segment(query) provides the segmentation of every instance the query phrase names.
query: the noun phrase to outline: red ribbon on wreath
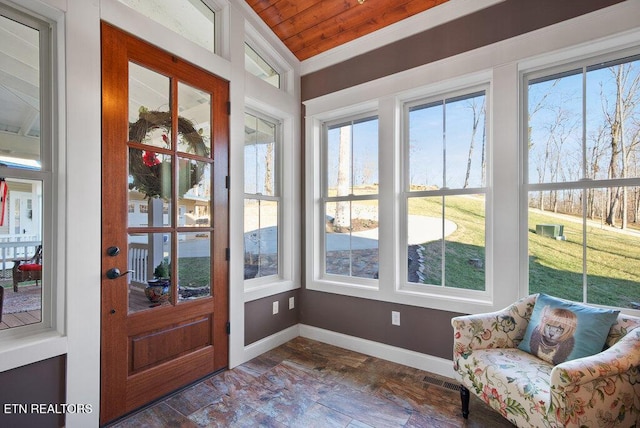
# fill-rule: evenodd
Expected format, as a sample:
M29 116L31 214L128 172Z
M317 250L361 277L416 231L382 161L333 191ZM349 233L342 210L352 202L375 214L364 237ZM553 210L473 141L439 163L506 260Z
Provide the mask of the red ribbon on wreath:
M142 158L143 162L146 166L151 167L160 164L161 162L157 157L155 152L149 151L143 151L143 155Z

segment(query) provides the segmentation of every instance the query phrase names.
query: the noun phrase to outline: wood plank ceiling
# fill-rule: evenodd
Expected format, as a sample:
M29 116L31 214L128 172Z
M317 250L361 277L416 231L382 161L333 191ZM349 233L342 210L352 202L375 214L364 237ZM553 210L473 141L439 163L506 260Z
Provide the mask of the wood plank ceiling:
M441 4L449 0L245 0L284 43L297 58L301 61L348 42Z

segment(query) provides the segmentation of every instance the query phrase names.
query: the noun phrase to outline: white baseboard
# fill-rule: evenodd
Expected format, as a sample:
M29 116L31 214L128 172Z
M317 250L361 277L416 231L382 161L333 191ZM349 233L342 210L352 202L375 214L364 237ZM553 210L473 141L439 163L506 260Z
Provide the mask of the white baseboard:
M244 347L244 357L243 362L246 362L260 355L285 343L299 336L300 336L299 329L300 324L295 325Z
M299 336L307 338L386 360L451 378L455 378L452 361L429 355L368 340L302 324L293 326L244 347L244 363Z
M303 337L315 340L361 353L408 366L433 373L439 375L454 378L453 361L437 357L364 339L359 338L303 324L299 324L299 335Z

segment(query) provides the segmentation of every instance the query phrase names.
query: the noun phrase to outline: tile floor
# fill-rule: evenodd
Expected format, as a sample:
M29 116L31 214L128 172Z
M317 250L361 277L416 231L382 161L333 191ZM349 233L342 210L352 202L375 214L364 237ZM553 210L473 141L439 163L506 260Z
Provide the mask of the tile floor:
M465 421L460 414L459 392L451 389L457 385L453 380L419 370L304 338L299 337L242 365L207 378L111 425L110 428L147 427L335 427L361 428L366 427L513 427L510 423L479 400L472 396L469 420Z

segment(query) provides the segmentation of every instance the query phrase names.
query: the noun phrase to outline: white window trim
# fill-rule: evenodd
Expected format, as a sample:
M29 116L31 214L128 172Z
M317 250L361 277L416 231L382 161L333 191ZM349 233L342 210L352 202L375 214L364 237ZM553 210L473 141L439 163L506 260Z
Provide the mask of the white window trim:
M485 308L490 303L493 291L492 280L491 195L491 145L490 80L491 74L483 71L472 75L424 86L350 106L330 109L329 95L308 103L306 150L307 191L306 212L312 214L313 220L307 223L306 284L308 289L371 299L442 309L472 304ZM487 153L485 250L486 262L485 291L459 289L451 287L425 286L408 283L406 261L407 253L406 222L394 220L406 217L403 187L405 164L403 148L407 121L404 114L406 105L420 101L446 96L475 92L480 89L486 90L487 108ZM324 128L325 124L371 114L377 112L379 123L379 139L388 143L379 145L379 159L385 159L379 166L380 187L379 192L379 258L394 263L380 263L379 281L323 274L324 238L321 225L324 214L322 210L322 149ZM348 100L376 91L371 88L364 88L362 93L357 88L344 98ZM315 113L315 106L321 106L330 110ZM395 84L403 85L405 79L395 77ZM341 91L335 99L337 105L343 98Z
M299 225L297 218L299 211L295 209L295 176L297 162L295 157L298 151L294 149L294 117L274 107L252 98L246 98L245 103L245 111L276 123L278 130L276 155L278 164L278 172L276 177L280 200L279 205L278 249L279 275L272 275L254 279L244 280L244 301L247 302L299 288L299 269L296 257L299 253L298 249ZM243 201L245 199L243 190Z
M291 94L294 89L293 74L292 69L288 62L283 56L279 54L277 50L269 44L253 26L246 22L245 25L245 42L266 62L280 75L280 87L278 88L248 72L246 74L246 78L250 80L257 80L259 85L263 84L284 92Z
M326 170L327 154L326 149L327 143L328 129L332 126L357 121L362 119L373 118L379 122L378 113L376 110L365 110L358 113L333 119L328 121L322 122L321 137L320 159L321 179L321 188L320 199L318 205L320 211L318 214L318 219L326 219L326 211L323 207L327 201L328 187L326 180ZM319 256L319 269L316 276L320 281L326 281L327 283L340 284L343 286L377 290L378 288L378 280L369 278L345 275L326 273L326 233L319 233L320 239L317 249ZM380 193L373 195L368 195L361 198L350 195L347 196L349 202L355 201L370 200L378 201L378 209L380 212ZM324 230L325 221L322 221L320 227Z
M202 0L215 11L215 53L181 36L149 18L141 14L116 0L100 0L100 17L107 22L111 23L143 40L162 48L169 52L179 52L182 58L206 70L214 70L216 75L227 80L231 80L230 45L229 37L230 19L229 5L224 0Z
M47 105L46 114L41 114L41 159L42 169L37 171L19 171L19 177L43 181L43 220L42 229L43 261L42 295L41 322L0 331L0 372L67 353L67 344L65 324L66 296L64 261L66 246L64 239L66 229L64 216L59 215L65 196L65 186L63 178L65 167L64 146L59 142L64 141L64 95L62 83L64 79L64 53L62 46L64 27L64 17L60 12L48 6L42 5L27 9L10 3L9 7L19 11L26 19L18 22L42 22L41 35L49 47L47 51L40 50L40 65L48 64L49 69L42 72L40 77L41 91L41 105ZM2 176L15 177L11 168L0 168L4 170Z
M574 56L563 56L559 58L557 53L522 63L519 68L520 96L520 113L521 181L520 209L523 214L520 219L520 240L522 244L520 250L520 258L523 266L520 277L520 291L522 295L529 294L528 219L528 200L530 192L541 191L549 191L555 189L572 189L581 190L623 186L629 187L640 186L640 178L636 177L627 178L586 180L582 176L578 181L568 182L529 183L529 163L528 152L525 148L525 143L528 139L527 105L528 101L528 82L534 79L558 74L628 57L640 55L640 34L637 34L634 42L629 45L628 35L614 38L620 42L619 49L612 40L599 41L588 47L584 46L577 49ZM626 313L640 317L640 310L621 307L614 307ZM605 308L609 307L588 302L588 304ZM586 220L584 212L582 221Z
M244 200L250 199L261 200L270 200L277 201L278 205L277 222L277 240L278 270L276 274L244 280L245 290L253 290L263 285L279 281L283 278L282 271L282 265L287 263L281 258L283 248L282 242L283 226L281 221L282 215L282 183L283 145L282 131L283 121L270 116L254 109L246 108L245 113L269 122L275 126L275 154L274 159L275 169L274 184L276 188L273 196L266 199L261 198L265 195L244 192Z
M425 96L403 100L403 117L402 138L399 144L402 150L401 169L404 173L399 179L401 186L399 197L399 210L401 219L406 219L408 214L406 200L418 196L413 193L406 191L409 179L408 172L409 150L408 143L409 115L409 108L420 105L455 97L481 92L485 93L486 137L486 169L485 186L468 189L455 189L454 194L463 194L480 188L485 196L485 290L475 290L428 284L418 284L408 282L408 268L407 263L397 263L400 267L400 279L397 283L397 292L415 296L423 296L431 298L449 297L453 300L463 300L474 299L480 301L490 301L492 293L492 282L488 279L492 277L493 257L490 232L493 222L488 208L491 204L490 196L492 187L491 176L492 164L491 160L492 146L491 129L492 117L490 96L491 92L489 81L468 86L440 92L426 94ZM408 260L408 223L400 220L399 225L400 253L399 251L400 260ZM447 193L445 189L440 190Z
M622 2L614 6L471 51L306 101L305 207L308 217L306 229L306 288L371 299L459 312L478 313L503 308L528 292L523 289L522 271L527 269L526 256L522 254L522 216L520 178L521 173L519 107L520 83L519 71L556 64L566 59L640 44L640 29L634 17L640 15L640 2ZM468 85L479 82L489 82L493 114L487 129L492 134L490 156L492 167L488 172L487 183L493 183L488 195L487 216L492 216L492 223L487 225L487 252L492 252L493 273L487 277L487 285L493 287L487 300L477 299L467 295L453 301L450 297L436 296L426 299L395 291L396 274L384 278L381 270L379 291L373 292L319 282L315 276L318 253L314 249L319 239L317 230L317 190L313 186L320 173L313 160L317 157L321 123L352 108L366 103L379 103L380 131L381 139L396 138L397 129L388 127L400 117L398 100L411 99L417 93L431 93ZM398 235L399 231L382 229L386 223L393 224L398 211L381 212L381 235L392 234ZM383 157L395 171L400 167L398 154L390 150ZM396 240L390 255L381 241L379 259L389 261L400 245ZM381 206L393 202L386 198L395 191L381 190ZM494 224L501 227L501 236L494 236ZM381 170L381 187L384 174Z

